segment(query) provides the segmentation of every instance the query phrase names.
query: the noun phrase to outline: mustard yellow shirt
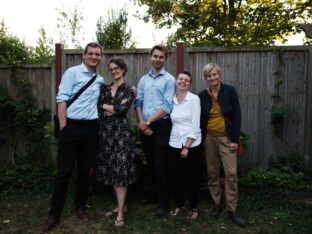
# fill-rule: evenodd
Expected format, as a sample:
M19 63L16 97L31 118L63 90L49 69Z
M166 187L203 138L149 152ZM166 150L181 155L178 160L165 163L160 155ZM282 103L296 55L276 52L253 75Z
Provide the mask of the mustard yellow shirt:
M212 136L225 136L226 134L225 124L225 120L222 113L216 108L214 104L213 104L209 114L209 119L207 125L207 133Z

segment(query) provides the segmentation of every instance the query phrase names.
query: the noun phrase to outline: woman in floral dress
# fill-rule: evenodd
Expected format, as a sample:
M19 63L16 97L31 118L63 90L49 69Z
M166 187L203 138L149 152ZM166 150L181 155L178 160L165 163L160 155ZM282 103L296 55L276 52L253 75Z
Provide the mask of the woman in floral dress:
M133 101L133 94L130 87L124 82L124 76L127 71L127 66L123 59L119 58L114 58L109 61L108 68L113 80L113 82L109 85L103 85L100 90L100 94L98 104L98 109L100 120L99 152L97 160L97 181L106 185L113 185L117 199L118 207L112 211L117 213L117 217L115 221L115 226L124 226L124 213L126 209L125 203L127 191L127 186L135 182L135 169L133 160L131 154L131 131L129 122L126 115Z

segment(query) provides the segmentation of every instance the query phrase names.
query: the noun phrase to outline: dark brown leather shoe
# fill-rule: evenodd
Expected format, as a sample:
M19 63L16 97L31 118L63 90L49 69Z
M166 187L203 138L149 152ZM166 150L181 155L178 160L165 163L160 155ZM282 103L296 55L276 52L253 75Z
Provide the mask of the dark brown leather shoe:
M45 233L53 229L60 221L59 217L56 217L52 215L49 215L45 222L41 225L40 230L39 234L40 233Z
M77 216L79 219L80 220L84 222L88 222L90 219L89 215L86 211L85 209L77 209Z

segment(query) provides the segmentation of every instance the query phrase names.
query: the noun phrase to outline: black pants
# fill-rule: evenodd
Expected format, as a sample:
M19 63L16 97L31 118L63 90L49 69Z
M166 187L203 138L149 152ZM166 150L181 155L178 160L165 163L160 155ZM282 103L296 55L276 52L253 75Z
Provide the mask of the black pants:
M159 208L164 209L169 209L169 202L168 179L168 159L167 155L168 151L168 145L171 129L171 122L169 118L165 119L159 120L150 125L150 127L153 131L153 134L150 136L146 136L142 134L142 145L146 158L148 170L148 174L149 184L148 184L150 196L156 196L159 204Z
M51 207L50 214L59 217L62 212L67 195L69 181L76 163L77 163L77 173L76 190L74 204L77 209L79 208L84 209L86 204L90 182L90 170L94 165L95 159L98 149L98 125L97 120L86 121L72 120L68 119L66 127L61 131L59 139L59 146L57 164L57 174L55 179L51 202Z
M191 147L186 158L181 159L180 153L182 149L174 148L169 146L169 156L168 154L169 162L170 190L175 199L176 207L181 207L185 205L185 192L186 190L189 199L190 207L191 209L197 208L200 183L201 159L201 153L200 146Z

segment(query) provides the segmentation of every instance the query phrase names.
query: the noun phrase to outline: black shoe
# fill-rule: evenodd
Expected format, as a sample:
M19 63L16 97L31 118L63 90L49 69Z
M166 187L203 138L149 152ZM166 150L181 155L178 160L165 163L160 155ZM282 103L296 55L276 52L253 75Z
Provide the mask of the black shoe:
M222 212L222 208L221 205L214 205L212 210L210 214L210 217L217 219L219 219L220 216Z
M154 211L153 215L155 218L160 218L168 214L169 213L169 209L160 209L162 208L158 209L155 213Z
M228 216L231 221L238 226L244 228L246 227L246 224L245 220L244 220L235 212L228 212Z

